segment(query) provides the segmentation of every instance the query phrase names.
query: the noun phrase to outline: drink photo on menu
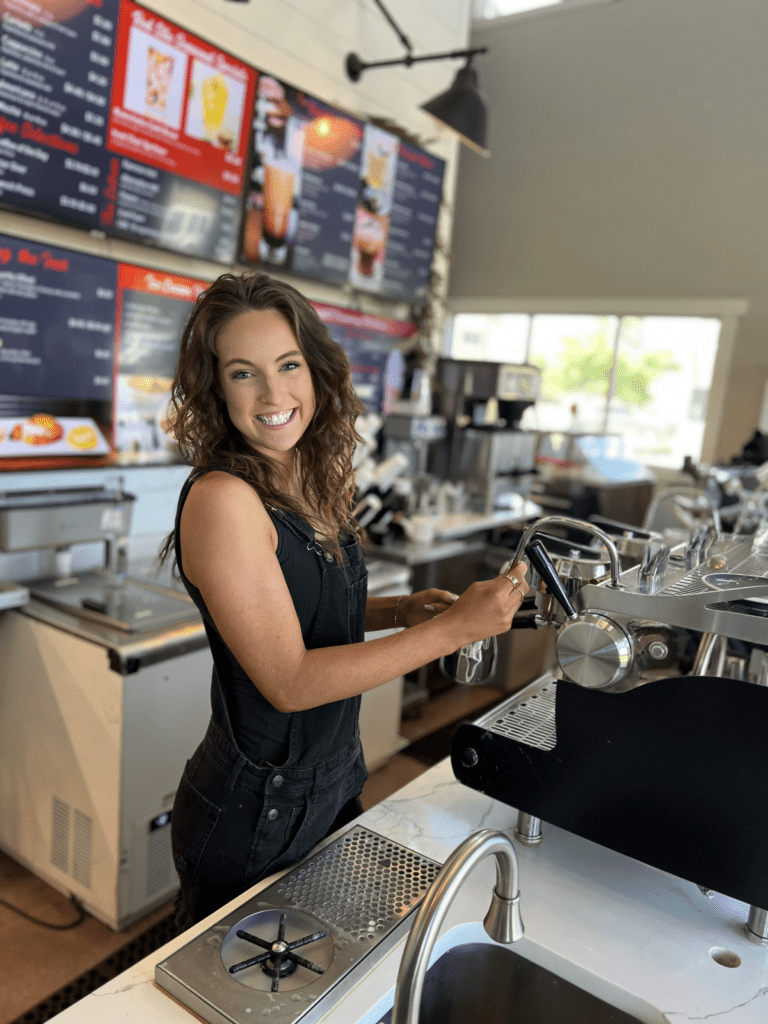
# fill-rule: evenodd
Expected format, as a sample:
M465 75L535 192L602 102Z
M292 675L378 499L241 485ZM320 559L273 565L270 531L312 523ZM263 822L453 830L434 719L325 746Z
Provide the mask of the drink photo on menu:
M152 119L177 131L181 126L185 82L188 58L182 51L156 39L133 25L130 32L123 103L125 109Z
M383 274L389 219L376 212L374 208L362 201L356 209L354 226L350 278L351 283L367 290L380 291Z
M361 154L360 177L360 191L356 207L352 239L349 281L354 286L368 291L377 292L382 290L385 258L398 156L399 142L396 136L373 125L366 125L364 143Z
M301 189L302 155L305 123L291 116L286 122L282 137L270 135L265 140L261 154L262 225L259 254L261 260L274 266L290 267L298 222L298 209Z
M261 76L258 86L254 120L255 134L254 162L251 171L251 186L247 197L244 230L244 256L250 261L260 261L275 267L290 268L297 233L301 195L304 140L307 121L294 115L283 85L268 76Z
M245 83L212 68L210 64L193 58L189 87L189 100L186 114L185 133L189 136L209 143L218 148L237 152L240 145L239 127L242 122L245 99Z

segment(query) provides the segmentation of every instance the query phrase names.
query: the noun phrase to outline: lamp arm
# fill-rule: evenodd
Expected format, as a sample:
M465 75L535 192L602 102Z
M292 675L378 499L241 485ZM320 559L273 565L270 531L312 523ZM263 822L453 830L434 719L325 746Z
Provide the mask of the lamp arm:
M389 12L381 1L382 0L373 0L376 4L397 35L400 40L406 48L409 53L412 51L412 46L409 40L398 26Z
M458 50L418 56L414 56L410 53L401 58L383 61L371 62L365 62L359 61L359 73L366 69L405 64L409 67L416 62L454 58L470 58L477 54L487 53L488 47L482 47L466 50Z

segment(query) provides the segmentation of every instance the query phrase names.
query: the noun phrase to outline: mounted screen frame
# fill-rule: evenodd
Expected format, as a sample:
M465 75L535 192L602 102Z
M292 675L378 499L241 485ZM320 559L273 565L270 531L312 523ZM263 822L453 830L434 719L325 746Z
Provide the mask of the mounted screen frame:
M173 22L129 0L38 0L34 8L20 0L4 0L3 64L0 73L0 155L7 165L0 183L0 207L177 253L231 265L237 258L246 163L250 147L250 121L258 70Z
M349 114L281 80L261 72L254 109L251 159L246 187L241 262L340 287L348 287L380 298L415 303L425 299L429 290L446 162L386 129Z

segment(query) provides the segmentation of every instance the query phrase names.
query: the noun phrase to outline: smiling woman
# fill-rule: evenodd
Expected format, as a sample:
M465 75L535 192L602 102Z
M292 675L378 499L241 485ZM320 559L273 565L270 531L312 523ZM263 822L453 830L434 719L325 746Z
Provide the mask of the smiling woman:
M363 409L352 388L348 360L311 305L295 288L262 274L235 276L226 274L198 298L183 337L172 393L172 429L193 470L180 495L175 529L161 555L174 551L180 576L203 618L213 657L212 712L208 732L186 766L175 800L171 825L173 854L181 885L179 924L194 923L269 874L300 859L322 838L351 821L362 810L358 797L366 777L358 723L360 694L476 640L507 630L526 590L523 565L498 579L474 584L460 598L435 588L412 595L367 597L367 573L352 510L355 489L351 460L356 440L355 419ZM365 632L410 628L363 643Z

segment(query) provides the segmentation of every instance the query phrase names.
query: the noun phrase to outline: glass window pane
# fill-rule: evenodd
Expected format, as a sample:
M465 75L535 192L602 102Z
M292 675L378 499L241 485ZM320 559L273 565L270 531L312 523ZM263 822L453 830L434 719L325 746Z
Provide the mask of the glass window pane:
M525 362L530 317L526 314L468 314L460 313L452 318L451 333L447 355L453 359L518 364Z
M564 11L575 8L581 5L614 2L614 0L473 0L472 9L472 16L474 20L479 21L491 20L541 10L547 8L557 8Z
M529 410L527 425L542 430L573 430L581 432L600 433L605 429L606 406L618 318L613 316L539 314L533 317L528 361L542 369L542 398L537 402L532 415Z
M625 317L622 321L618 347L615 387L608 418L608 430L624 436L627 456L650 465L680 468L686 455L700 459L707 403L718 345L721 324L719 320L707 318L650 316L646 317Z
M506 16L549 6L559 5L563 0L476 0L473 15L477 20L490 19Z

